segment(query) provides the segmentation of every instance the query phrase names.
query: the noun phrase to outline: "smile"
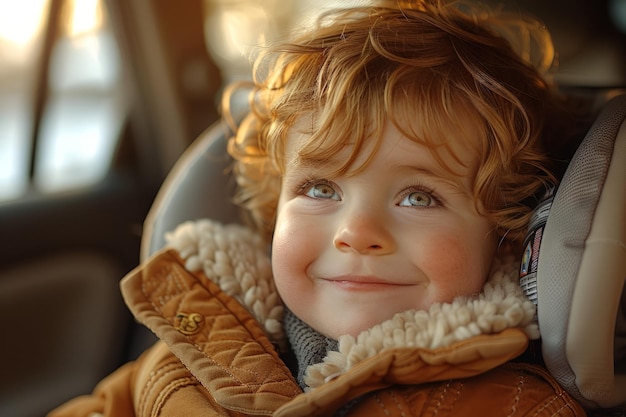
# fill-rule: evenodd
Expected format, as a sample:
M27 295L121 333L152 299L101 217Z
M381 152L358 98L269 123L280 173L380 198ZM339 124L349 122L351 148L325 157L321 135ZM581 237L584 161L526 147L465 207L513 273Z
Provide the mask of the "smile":
M321 281L323 281L347 290L375 290L395 288L410 286L414 284L406 284L389 281L375 277L367 276L338 276L340 277L326 278L321 278Z

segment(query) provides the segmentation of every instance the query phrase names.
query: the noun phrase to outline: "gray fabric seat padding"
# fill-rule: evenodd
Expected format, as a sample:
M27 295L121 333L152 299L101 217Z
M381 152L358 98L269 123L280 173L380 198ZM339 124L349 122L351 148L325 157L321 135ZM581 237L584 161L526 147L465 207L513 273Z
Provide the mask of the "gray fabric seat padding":
M587 407L613 407L626 403L626 375L623 365L626 354L626 300L624 285L626 274L626 125L626 95L620 95L606 104L572 159L554 198L544 232L537 268L538 318L542 339L542 350L547 367L563 387Z
M185 221L209 218L227 223L240 221L240 210L231 202L235 189L235 182L230 172L232 161L226 150L228 136L233 133L222 122L217 122L200 135L181 156L168 174L157 195L143 224L141 259L145 260L152 254L165 246L165 234Z

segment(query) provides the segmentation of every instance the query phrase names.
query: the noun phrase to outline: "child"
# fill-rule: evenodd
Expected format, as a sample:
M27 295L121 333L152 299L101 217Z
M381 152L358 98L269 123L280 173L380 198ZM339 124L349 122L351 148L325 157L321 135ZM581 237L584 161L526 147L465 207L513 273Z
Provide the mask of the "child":
M516 33L543 32L530 22L507 21L435 0L380 1L374 6L327 13L312 31L271 49L256 61L251 111L229 145L240 190L239 201L248 209L257 231L203 220L182 225L169 237L171 246L128 275L121 286L132 313L163 339L134 363L128 364L100 383L92 396L75 399L51 415L171 416L232 415L324 416L329 415L388 416L437 415L585 415L581 407L558 386L542 366L517 359L538 336L534 305L524 297L517 283L519 249L535 197L554 182L544 144L551 140L549 125L561 120L558 100L538 71L518 56L496 30L511 37ZM533 38L536 47L550 47L542 36ZM265 250L271 239L271 265Z

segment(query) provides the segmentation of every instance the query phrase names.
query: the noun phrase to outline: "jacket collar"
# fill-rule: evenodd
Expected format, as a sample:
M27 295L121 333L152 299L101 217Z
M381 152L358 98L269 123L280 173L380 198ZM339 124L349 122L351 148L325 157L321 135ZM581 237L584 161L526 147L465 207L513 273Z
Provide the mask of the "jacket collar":
M521 329L530 339L538 339L539 333L535 318L535 305L527 299L518 284L518 263L512 258L495 258L490 276L481 293L475 296L461 296L448 303L436 303L426 311L406 311L361 333L357 338L348 335L340 337L338 351L330 352L323 362L308 368L306 382L311 387L316 387L346 372L367 359L385 350L408 347L430 349L438 349L481 335L495 334L511 328ZM273 282L270 263L266 245L258 235L239 225L225 225L207 220L184 223L166 237L169 246L175 249L185 261L185 267L192 272L201 272L227 294L233 297L249 311L261 325L273 342L286 350L286 338L282 323L283 307Z

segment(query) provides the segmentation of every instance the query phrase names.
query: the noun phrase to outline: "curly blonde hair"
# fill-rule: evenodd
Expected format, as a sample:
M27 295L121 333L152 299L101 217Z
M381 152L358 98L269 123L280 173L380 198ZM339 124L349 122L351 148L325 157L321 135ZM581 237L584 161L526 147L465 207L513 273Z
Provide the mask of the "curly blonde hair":
M471 144L481 158L473 183L474 198L481 203L481 213L493 221L499 234L516 243L524 236L531 210L527 202L548 185L556 182L542 144L544 126L557 96L542 74L551 64L554 53L548 32L536 21L503 15L496 16L463 3L432 0L379 1L373 6L333 11L322 15L313 29L287 42L273 45L257 58L251 83L250 110L229 142L229 151L235 160L234 172L239 186L237 201L248 210L256 226L269 237L272 233L285 165L285 142L289 131L304 114L314 120L304 142L299 148L299 158L321 161L351 144L351 156L333 174L346 173L369 138L379 141L384 122L390 119L408 138L430 146L436 159L440 148L448 149L447 139L452 134L465 140L480 137L481 143ZM419 120L420 126L405 126L410 120Z

